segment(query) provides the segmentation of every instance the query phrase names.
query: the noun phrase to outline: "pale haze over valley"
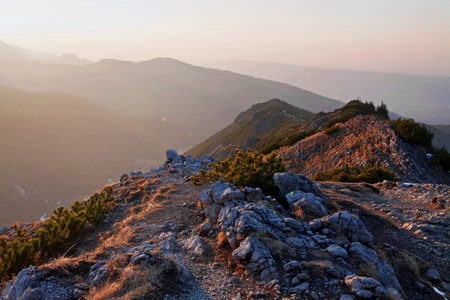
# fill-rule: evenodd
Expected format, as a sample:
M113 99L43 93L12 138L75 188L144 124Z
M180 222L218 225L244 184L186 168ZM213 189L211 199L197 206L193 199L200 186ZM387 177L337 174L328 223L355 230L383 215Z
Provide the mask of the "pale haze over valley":
M175 148L181 153L198 144L227 126L241 113L255 104L277 98L311 113L331 111L358 97L378 104L383 100L391 112L429 124L438 125L439 146L448 142L450 101L450 5L449 1L311 1L199 1L45 0L41 1L20 0L1 3L0 15L0 226L38 219L45 211L47 216L60 204L67 206L131 171L147 171L163 163L166 149Z

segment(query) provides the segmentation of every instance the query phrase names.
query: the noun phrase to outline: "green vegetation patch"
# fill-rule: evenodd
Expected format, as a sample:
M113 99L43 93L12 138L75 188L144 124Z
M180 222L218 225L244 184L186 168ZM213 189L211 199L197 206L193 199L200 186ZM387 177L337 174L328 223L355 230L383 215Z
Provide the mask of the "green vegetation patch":
M389 120L389 113L386 105L382 102L380 106L375 107L373 102L363 102L359 100L353 100L348 103L341 109L342 113L340 116L327 122L324 126L324 128L329 128L333 126L338 123L344 123L349 120L359 115L378 115L387 120Z
M384 180L397 181L399 180L393 172L384 167L379 167L373 166L369 164L362 168L357 166L350 166L346 164L342 167L333 169L327 172L318 172L313 178L313 180L318 181L348 182L358 182L375 183L380 182Z
M240 149L235 149L234 155L219 163L214 163L211 170L207 172L202 169L198 175L191 178L191 182L196 185L201 185L208 182L213 182L222 178L226 181L231 183L237 187L243 188L247 186L256 188L259 187L265 194L273 195L277 193L277 188L274 184L273 179L273 175L278 172L285 172L286 169L281 159L277 159L275 151L266 156L258 152L249 149L245 152Z
M430 164L434 166L441 166L447 173L450 169L450 154L443 146L442 148L437 150L435 148L432 152L432 156L430 160Z
M426 127L415 122L414 119L398 119L393 122L400 136L407 142L411 144L425 147L430 145L433 139L434 134L429 131Z
M113 191L113 187L105 187L101 193L97 193L92 196L86 201L81 202L77 201L72 205L70 210L59 207L49 219L42 223L42 228L35 233L34 237L30 239L26 233L20 228L16 230L16 238L11 240L10 244L3 238L0 239L0 279L5 280L10 279L23 269L31 265L39 265L45 262L58 248L62 244L68 242L76 237L80 234L86 223L97 225L106 217L106 212L114 198L112 195Z

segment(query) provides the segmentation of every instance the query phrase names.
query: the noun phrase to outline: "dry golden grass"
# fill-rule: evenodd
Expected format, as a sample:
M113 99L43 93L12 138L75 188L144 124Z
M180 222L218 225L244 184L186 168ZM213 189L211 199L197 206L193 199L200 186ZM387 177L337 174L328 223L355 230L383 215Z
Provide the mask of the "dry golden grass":
M106 249L125 244L131 245L135 239L141 235L141 232L147 230L150 225L147 221L151 219L151 215L163 211L170 202L170 195L180 191L176 188L176 184L169 184L158 189L151 194L145 196L146 201L136 202L130 205L124 219L114 224L112 230L102 233L99 237L100 244L96 249L83 252L92 257L96 257L105 253ZM142 189L147 189L154 188L153 184L158 180L154 180L152 181L145 181L138 186Z
M365 261L358 264L358 268L356 272L359 276L370 277L370 278L379 279L378 276L378 274L376 266L372 263Z
M217 237L217 248L224 248L228 245L229 245L227 236L226 235L223 231L220 231Z
M139 298L152 299L158 299L169 290L175 286L179 272L178 266L169 258L162 253L156 251L150 254L157 262L150 264L142 261L139 265L128 265L128 259L124 257L116 259L108 264L111 273L115 275L104 285L98 289L93 289L88 296L89 299L101 300L102 299L135 299Z
M316 261L310 260L312 261L302 261L301 264L304 268L308 270L308 274L313 274L311 275L322 277L327 275L327 271L332 268L333 268L333 264L327 261L319 261L321 260Z
M280 241L270 232L263 233L261 232L255 232L250 234L250 236L252 236L256 238L262 242L271 252L271 253L275 254L279 256L284 256L287 254L292 256L296 256L297 252L294 247L292 247L289 245Z
M325 259L332 258L333 256L333 255L329 253L330 252L325 249L308 249L307 252L308 254L317 259Z
M128 266L121 270L118 280L111 282L107 282L104 286L99 289L92 289L87 298L94 300L109 299L134 299L138 296L144 294L149 287L149 283L147 282L148 276L147 272L139 270L139 266Z

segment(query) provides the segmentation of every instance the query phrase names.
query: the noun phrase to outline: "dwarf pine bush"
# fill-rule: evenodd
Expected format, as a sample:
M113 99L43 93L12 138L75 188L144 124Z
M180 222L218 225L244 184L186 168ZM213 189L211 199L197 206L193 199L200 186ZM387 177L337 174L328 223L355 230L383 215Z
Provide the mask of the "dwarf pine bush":
M375 183L380 182L384 180L397 181L399 180L393 172L384 167L379 167L373 166L369 164L362 168L357 166L350 166L346 164L342 167L333 169L327 172L318 172L313 178L313 180L318 181L348 182L358 182Z
M241 149L235 149L234 155L219 163L214 163L211 170L207 172L202 169L198 175L191 178L191 182L196 185L201 185L207 182L217 181L222 178L226 181L231 183L237 187L258 187L267 194L273 194L277 191L273 181L273 175L278 172L284 172L286 169L281 159L276 158L276 151L274 151L265 157L260 153L249 149L245 152Z
M414 119L398 119L393 122L400 136L408 143L417 145L422 146L428 146L433 141L434 134L429 131L426 127L415 122Z
M112 187L107 187L99 194L95 194L86 201L81 202L77 201L71 206L71 210L60 207L54 211L52 216L42 223L42 228L38 230L31 239L20 228L16 230L16 238L11 240L10 244L3 238L0 239L0 279L5 280L10 279L24 268L30 265L38 265L44 263L58 248L62 244L68 242L80 234L86 223L97 225L105 218L106 212L114 199Z

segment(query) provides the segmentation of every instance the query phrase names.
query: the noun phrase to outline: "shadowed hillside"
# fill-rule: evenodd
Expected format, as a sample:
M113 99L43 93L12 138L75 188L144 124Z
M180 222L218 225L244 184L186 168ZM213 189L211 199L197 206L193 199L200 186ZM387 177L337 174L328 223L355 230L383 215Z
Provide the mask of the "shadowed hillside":
M56 202L71 203L73 199L87 195L99 186L106 184L108 179L116 180L121 173L131 170L146 170L160 164L164 158L164 149L171 147L182 147L189 143L188 128L166 122L138 119L112 111L94 102L64 94L27 92L1 87L0 92L0 188L1 192L0 207L0 226L16 221L37 220L46 210L47 214L56 207Z

